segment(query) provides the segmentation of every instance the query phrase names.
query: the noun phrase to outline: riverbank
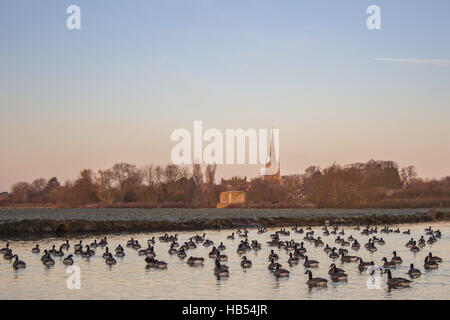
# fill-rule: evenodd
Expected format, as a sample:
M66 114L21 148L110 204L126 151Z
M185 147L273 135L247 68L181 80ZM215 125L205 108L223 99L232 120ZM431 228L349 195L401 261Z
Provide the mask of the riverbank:
M296 225L303 226L310 225L314 226L322 225L328 220L330 224L351 225L416 223L420 222L444 220L450 220L450 210L422 209L282 209L275 210L261 209L77 209L23 208L21 209L6 209L0 210L0 234L7 235L62 234L66 233L117 232L161 232L181 230L194 230L234 228L246 226L251 227L261 226L272 227L282 227Z

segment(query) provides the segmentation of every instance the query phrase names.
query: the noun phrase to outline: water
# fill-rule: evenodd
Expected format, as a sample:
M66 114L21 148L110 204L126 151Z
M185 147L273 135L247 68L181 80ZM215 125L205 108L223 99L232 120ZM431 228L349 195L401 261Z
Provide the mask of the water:
M218 280L213 274L214 260L207 257L212 247L206 248L199 244L197 248L187 252L188 256L192 255L205 258L204 267L191 267L183 260L168 254L169 244L156 241L155 250L157 259L168 262L168 270L145 269L144 256L138 256L137 251L126 247L126 241L133 237L144 246L152 236L158 237L164 233L117 234L108 235L108 247L113 250L120 242L125 248L126 257L117 259L117 265L110 267L106 265L102 257L103 249L97 248L96 255L87 260L78 256L74 256L75 264L81 268L81 289L68 290L66 283L69 276L62 262L62 258L54 257L56 264L52 267L45 267L40 260L41 254L32 254L30 249L39 243L42 251L54 244L60 245L66 238L50 238L35 240L11 240L10 243L14 253L27 263L27 268L23 270L13 270L11 262L0 258L0 299L266 299L448 299L450 291L450 266L449 262L450 230L450 222L431 223L432 228L442 230L442 238L432 245L427 244L417 255L404 246L410 238L418 239L430 224L399 225L401 231L411 229L411 235L377 233L376 237L382 237L387 241L385 246L377 245L378 251L372 254L364 248L354 251L348 247L349 255L357 255L362 257L364 261L371 260L381 264L381 259L385 256L390 260L395 249L404 262L393 271L393 276L408 278L407 272L411 262L422 271L422 276L414 280L410 288L388 290L386 283L386 275L381 276L381 289L368 289L366 284L368 273L359 274L356 263L342 263L338 259L336 265L345 270L349 277L347 283L328 283L328 288L309 290L306 284L307 276L301 260L298 266L289 267L287 263L288 255L285 250L267 246L265 242L270 240L270 234L277 230L272 228L266 233L258 235L255 229L250 229L249 240L257 240L264 246L260 252L250 251L245 255L254 263L251 269L240 268L240 258L236 252L240 239L236 236L235 241L225 239L234 230L206 231L206 238L213 240L216 246L222 241L227 247L224 253L228 255L230 278ZM328 268L332 261L321 247L315 248L312 244L305 242L308 258L320 261L320 268L312 269L313 275L329 279ZM290 277L277 280L267 268L270 249L274 250L280 257L280 263L291 272ZM437 270L424 271L423 266L424 257L430 252L444 259ZM370 238L349 227L345 229L345 238L352 234L362 246ZM322 236L321 228L316 227L314 237L321 236L324 242L333 247L336 235ZM190 237L204 232L177 232L180 245ZM72 252L74 243L81 239L88 244L95 238L91 235L84 237L69 237ZM303 241L304 234L295 234L291 232L291 236L281 236L282 241L293 238L297 242ZM4 242L0 240L0 247L4 247Z

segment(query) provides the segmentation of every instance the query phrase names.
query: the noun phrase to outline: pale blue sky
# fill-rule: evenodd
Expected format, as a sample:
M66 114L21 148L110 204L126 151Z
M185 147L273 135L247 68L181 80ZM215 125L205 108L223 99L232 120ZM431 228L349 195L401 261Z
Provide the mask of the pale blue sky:
M56 175L61 180L75 177L80 169L86 167L98 170L123 160L140 165L148 163L163 164L170 162L170 132L181 127L193 130L193 120L203 120L205 128L280 128L282 174L301 172L309 165L366 161L372 158L397 160L401 165L415 165L422 177L439 177L450 174L450 18L450 0L423 1L413 0L382 1L346 0L337 1L193 0L115 1L111 0L35 1L14 0L0 2L0 190L8 190L13 182ZM375 3L381 7L381 30L371 31L366 28L366 7ZM81 30L66 29L66 9L71 3L81 6ZM241 175L256 176L260 169L254 166L225 166L219 169L219 176Z

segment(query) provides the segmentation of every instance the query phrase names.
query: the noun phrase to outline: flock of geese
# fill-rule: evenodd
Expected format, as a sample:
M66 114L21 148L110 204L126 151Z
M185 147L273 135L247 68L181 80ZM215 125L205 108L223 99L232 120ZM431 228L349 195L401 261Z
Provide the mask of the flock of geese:
M296 226L289 231L283 228L270 235L270 240L265 245L279 249L277 254L272 248L268 257L268 268L276 278L289 277L290 271L281 267L279 253L285 251L288 265L292 267L299 265L301 260L308 276L307 285L311 287L326 287L329 280L324 278L314 277L311 269L318 268L320 262L309 258L304 243L322 248L331 263L328 274L332 282L348 281L348 276L345 270L336 266L335 262L339 260L343 263L357 263L358 272L368 271L373 275L376 270L387 274L387 284L389 288L398 288L409 287L412 280L392 276L392 270L403 263L403 259L394 250L390 259L383 257L381 266L377 267L373 261L364 261L361 257L354 255L349 255L348 247L355 252L363 248L373 253L378 250L377 246L382 246L386 243L384 239L374 234L400 233L400 229L393 230L386 226L380 230L376 227L366 226L362 231L358 225L352 229L365 236L369 236L368 242L362 245L352 235L345 237L345 230L335 225L330 231L328 225L321 228L322 236L315 236L315 232L310 225L304 229ZM161 242L169 245L168 253L178 257L191 266L202 266L206 258L189 255L198 246L213 247L207 256L215 261L213 272L219 279L229 277L229 268L224 262L228 261L228 257L224 252L227 248L222 241L216 246L212 240L206 238L206 233L194 236L180 245L177 234L171 235L166 233L156 239ZM108 240L106 236L99 241L95 240L89 244L84 244L82 240L72 245L68 240L59 246L54 245L50 248L42 251L41 262L46 266L56 265L53 257L64 257L61 262L68 266L74 264L74 255L87 259L95 255L97 248L104 248L103 257L106 264L111 266L117 263L116 259L125 257L125 249L119 244L114 250L114 257L108 246ZM250 251L260 251L263 245L256 240L249 241L249 230L243 228L226 237L226 241L241 238L237 248L237 253L240 257L240 267L245 268L252 268L252 261L247 258L246 253ZM156 259L155 246L156 238L147 239L147 247L143 248L137 239L132 238L126 242L126 247L136 250L139 256L144 256L145 268L166 269L169 263ZM413 253L421 251L426 245L435 243L441 236L440 230L434 230L430 227L424 230L425 234L418 239L411 238L405 245ZM19 259L18 255L13 253L8 241L5 248L0 249L4 259L12 261L12 268L17 269L26 269L26 263ZM424 269L437 269L442 259L429 252L424 259ZM408 274L411 279L421 277L421 271L411 263ZM292 234L304 234L303 241L298 243L294 239L281 241L281 237L288 237ZM325 243L322 237L335 236L332 245ZM38 244L30 250L34 254L40 254L41 250ZM257 234L263 234L269 231L262 227L257 230ZM410 230L405 230L402 234L410 234ZM73 246L73 254L69 251Z

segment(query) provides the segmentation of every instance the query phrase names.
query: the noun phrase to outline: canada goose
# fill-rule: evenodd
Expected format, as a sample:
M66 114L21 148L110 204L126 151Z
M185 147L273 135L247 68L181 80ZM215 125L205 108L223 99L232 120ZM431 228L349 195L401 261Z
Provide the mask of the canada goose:
M414 246L415 244L415 242L413 238L411 238L407 243L405 246L408 248L410 248Z
M299 258L298 257L294 257L292 253L289 253L289 257L288 262L291 266L294 265L298 265L299 261Z
M214 242L212 240L206 239L203 244L204 247L208 247L214 244Z
M438 263L435 261L431 261L429 258L429 256L426 256L424 262L424 268L427 269L437 269L438 267Z
M202 257L195 257L192 256L187 260L187 264L192 265L190 266L197 265L203 265L204 261L204 258Z
M385 272L386 273L388 274L388 278L387 283L389 288L398 288L409 287L411 281L403 278L392 278L392 274L390 269L386 269Z
M8 250L5 254L4 252L3 258L6 260L12 260L14 256L14 255L11 249L9 249L9 252Z
M330 269L331 273L330 275L333 282L341 282L346 281L348 280L348 276L345 272L341 271L337 271L339 270L335 267L335 268Z
M261 244L258 243L257 240L253 240L252 243L253 244L251 246L253 250L258 251L256 250L261 250Z
M361 257L359 261L360 261L360 262L358 266L358 269L361 273L362 272L368 268L368 266L374 266L374 262L373 261L369 262L364 262Z
M270 262L269 266L268 264L268 268L270 271L274 271L279 264L272 259Z
M110 254L109 249L107 246L105 249L105 252L104 252L102 257L104 258L108 258Z
M10 243L8 242L7 241L6 245L7 246L1 249L0 250L0 254L4 254L8 252L9 252L10 248L9 250Z
M65 256L64 255L64 251L63 253L62 244L59 249L60 250L54 250L53 255L59 257Z
M108 244L106 235L105 237L100 240L99 245L99 246L104 247Z
M94 243L93 241L90 245L90 247L95 248L96 248L100 245L98 244L96 239L94 239Z
M357 256L353 256L345 255L342 251L341 256L341 261L344 262L354 262L358 261L358 257Z
M217 260L222 261L227 261L228 259L227 255L223 254L219 254L221 253L219 252L216 258Z
M383 267L387 269L388 268L396 268L396 263L393 261L387 261L387 259L388 258L384 257L383 256L382 261L384 261Z
M82 240L80 240L79 243L74 245L74 250L78 250L82 249Z
M31 252L34 253L40 253L40 251L39 244L35 244L37 245L33 248L32 248Z
M335 253L336 248L334 247L333 247L331 253L329 254L329 258L334 259L340 258L339 257L339 255L336 251Z
M169 254L172 255L176 254L177 252L177 250L172 244L168 251Z
M351 247L351 249L355 250L355 251L360 249L360 245L356 239L355 239Z
M62 244L61 248L64 250L69 250L70 247L69 240L66 240L66 242Z
M223 243L222 241L218 247L218 250L222 251L226 249L225 245Z
M352 235L351 235L346 239L349 241L354 241L354 239Z
M415 278L420 277L421 273L422 272L418 269L415 269L413 264L411 262L410 267L410 268L408 272L408 273L411 278Z
M340 254L338 255L344 254L348 254L348 250L344 248L339 248L338 253Z
M187 255L184 249L180 248L178 251L177 256L178 257L182 259L184 259Z
M152 260L152 264L153 268L158 269L167 269L167 265L168 265L166 262L157 260L152 258L148 258Z
M429 252L428 257L429 260L432 261L437 262L441 262L443 261L442 258L441 258L437 256L433 256L431 252Z
M274 274L277 278L282 277L288 277L289 275L289 271L285 269L281 269L279 264L278 263L274 271Z
M349 246L350 244L350 242L346 241L343 239L341 239L341 241L340 245L343 246Z
M396 251L393 251L393 258L392 256L391 261L395 262L397 264L401 264L402 262L402 261L401 257L397 256L397 255Z
M54 254L57 250L56 249L56 245L52 245L52 248L48 250L48 252L50 255L54 255Z
M63 264L66 265L73 265L74 261L73 260L73 255L71 254L69 255L65 258L63 260Z
M214 275L222 277L228 277L229 275L228 267L224 265L221 265L219 261L217 259L215 262Z
M118 257L123 257L125 256L125 252L122 250L116 250L115 252L115 256Z
M343 269L339 268L338 269L334 263L332 263L329 268L330 268L328 272L329 276L330 275L333 273L337 273L342 272L340 273L345 273L345 271Z
M332 252L332 249L327 243L323 251L326 253L328 253Z
M408 234L409 236L410 232L410 229L408 229L408 230L403 232L403 234Z
M385 245L385 240L382 238L381 237L378 241L378 244L381 245Z
M300 246L297 250L299 251L297 252L303 253L303 254L307 252L307 250L308 249L304 248L304 242L302 242L301 241Z
M328 280L323 278L317 278L319 277L313 278L312 273L310 270L308 270L304 273L307 274L308 274L308 278L307 285L310 287L325 287L327 286Z
M155 237L153 236L152 238L147 240L147 244L150 245L155 244Z
M145 255L147 254L147 250L151 249L151 247L149 244L148 248L138 250L138 255L141 256Z
M107 255L109 256L105 259L105 263L110 266L111 266L117 263L116 259L114 259L114 258L111 253L111 252Z
M410 249L410 251L414 252L418 252L420 251L420 247L416 246L416 240L415 242L414 240L413 245Z
M318 268L319 264L319 262L315 260L310 260L309 261L308 256L305 256L304 267L309 268Z
M252 266L252 262L245 257L247 256L243 256L242 258L241 265L242 268L250 268Z
M133 247L135 241L133 237L131 239L127 241L127 247ZM160 239L161 241L161 236Z
M55 265L55 262L47 252L41 259L41 260L45 266L50 266Z
M26 263L24 261L20 260L19 259L18 255L14 255L15 259L15 261L13 263L13 268L17 270L18 269L25 269L26 267Z
M139 244L138 240L135 240L134 245L133 243L132 248L136 250L141 249L141 245Z
M234 240L234 231L231 235L227 236L227 239L230 240Z
M279 256L275 253L274 253L273 249L272 249L270 254L268 258L269 262L271 260L278 260L279 258Z

